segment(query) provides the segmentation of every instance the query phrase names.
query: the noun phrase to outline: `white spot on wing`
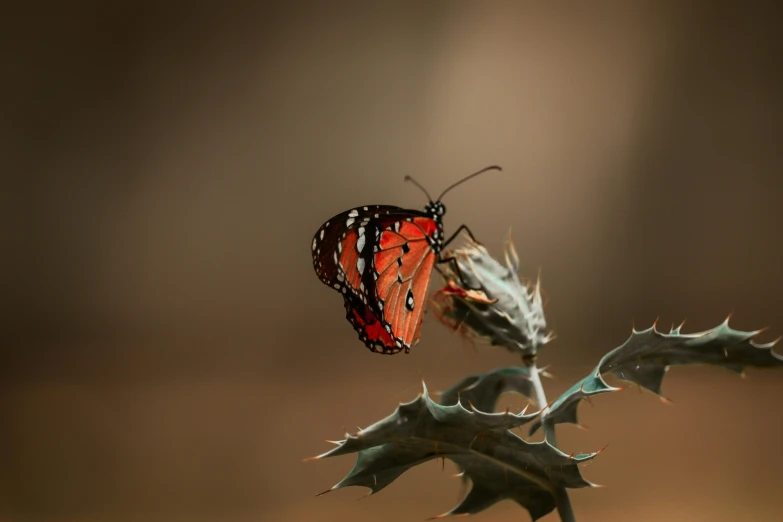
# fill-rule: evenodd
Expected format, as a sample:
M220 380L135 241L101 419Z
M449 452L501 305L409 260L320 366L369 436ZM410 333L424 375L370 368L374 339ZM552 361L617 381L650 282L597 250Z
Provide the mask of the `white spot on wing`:
M324 235L325 231L324 229L321 229L320 234L320 239L322 240L324 239Z
M357 266L357 270L361 273L363 273L365 266L365 259L360 257L357 261L356 266Z
M360 251L360 254L365 245L365 236L364 234L360 232L360 236L358 238L356 246L359 253ZM361 232L364 229L360 229Z
M349 217L353 217L354 218L358 216L358 212L355 208L354 210L351 210L348 215Z
M315 237L314 236L312 246L312 250L315 251L317 245L317 241Z
M346 221L346 226L349 227L353 224L355 220L353 217L349 217Z

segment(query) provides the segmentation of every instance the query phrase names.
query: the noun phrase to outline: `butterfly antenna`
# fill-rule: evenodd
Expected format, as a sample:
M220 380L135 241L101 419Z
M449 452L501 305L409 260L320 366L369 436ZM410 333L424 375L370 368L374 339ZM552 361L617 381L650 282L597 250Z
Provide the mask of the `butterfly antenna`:
M442 192L437 201L440 201L445 194L452 189L466 181L487 171L491 170L495 170L502 171L501 166L493 165L480 170L458 181L447 188Z
M404 179L405 181L409 181L411 182L423 191L426 196L431 203L432 199L429 194L423 186L410 176L406 175Z

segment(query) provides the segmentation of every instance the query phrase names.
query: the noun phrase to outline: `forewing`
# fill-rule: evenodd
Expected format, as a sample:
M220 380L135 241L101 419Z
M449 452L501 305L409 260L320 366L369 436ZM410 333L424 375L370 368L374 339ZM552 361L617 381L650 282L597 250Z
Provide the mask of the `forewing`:
M375 279L375 294L378 311L388 332L392 337L397 348L407 351L418 342L429 281L432 270L437 257L432 247L432 232L437 229L436 223L430 218L417 216L393 222L379 232L377 247L373 260L373 275Z
M358 230L366 227L372 222L391 213L397 213L405 211L399 207L384 205L372 205L352 209L339 214L324 223L315 234L311 245L314 269L319 278L323 283L340 291L347 285L358 290L361 283L357 263L364 250L368 236L360 243ZM370 244L369 252L373 251ZM361 252L358 247L363 247Z

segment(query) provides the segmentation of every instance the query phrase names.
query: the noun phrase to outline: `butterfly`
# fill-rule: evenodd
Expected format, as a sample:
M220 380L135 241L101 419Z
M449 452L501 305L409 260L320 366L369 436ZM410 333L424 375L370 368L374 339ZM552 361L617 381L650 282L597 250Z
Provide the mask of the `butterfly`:
M347 318L367 348L378 354L395 354L403 350L407 353L419 340L425 302L431 273L436 264L451 262L458 268L454 259L440 253L463 229L475 241L470 229L463 223L449 239L444 238L442 218L446 211L441 199L451 189L473 177L490 170L503 170L498 166L490 166L468 176L449 186L434 202L424 187L407 175L404 180L413 182L429 199L423 211L387 205L371 205L354 208L336 215L324 223L312 239L313 266L320 280L343 295Z

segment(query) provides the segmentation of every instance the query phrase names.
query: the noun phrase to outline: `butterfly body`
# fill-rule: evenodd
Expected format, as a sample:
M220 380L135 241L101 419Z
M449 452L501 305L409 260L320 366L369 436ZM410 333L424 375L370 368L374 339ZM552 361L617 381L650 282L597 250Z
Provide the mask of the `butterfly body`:
M435 263L439 261L444 242L442 218L446 208L441 202L431 202L421 211L385 205L373 205L355 208L335 216L322 225L313 238L312 249L314 269L323 283L341 293L343 297L348 319L367 348L377 353L393 354L403 350L407 353L418 341L430 276Z

